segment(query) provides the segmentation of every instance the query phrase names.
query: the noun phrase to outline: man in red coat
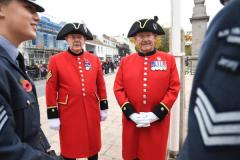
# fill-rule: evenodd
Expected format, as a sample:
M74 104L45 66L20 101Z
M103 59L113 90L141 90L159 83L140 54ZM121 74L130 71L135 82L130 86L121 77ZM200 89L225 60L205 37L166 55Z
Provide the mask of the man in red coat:
M174 57L170 54L159 51L155 49L156 36L164 34L163 30L157 22L158 18L154 16L154 19L143 19L135 22L128 33L128 37L134 37L134 38L139 49L138 53L134 53L122 59L119 69L117 73L114 85L114 92L117 100L123 112L123 116L122 123L123 121L122 144L122 154L124 160L133 160L137 159L144 160L165 160L166 155L170 118L170 110L178 94L180 86L179 78Z
M57 37L57 40L66 40L69 46L68 50L57 54L50 58L46 88L46 93L47 111L50 128L60 131L60 137L61 155L67 160L74 160L78 158L88 157L89 160L97 160L101 145L100 121L106 120L108 107L105 83L99 58L82 49L86 40L92 40L93 38L91 33L85 25L86 24L74 23L68 23L62 28Z

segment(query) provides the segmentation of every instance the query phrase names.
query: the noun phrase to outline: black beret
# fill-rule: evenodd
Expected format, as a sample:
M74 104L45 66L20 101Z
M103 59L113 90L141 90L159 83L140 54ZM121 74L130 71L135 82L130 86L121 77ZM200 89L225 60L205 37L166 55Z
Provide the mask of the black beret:
M134 37L137 33L142 32L150 32L154 33L158 35L164 35L165 33L162 28L157 22L158 21L158 17L156 16L154 16L154 19L142 19L138 21L135 22L132 26L130 30L129 29L128 37Z
M37 12L43 12L46 10L35 2L37 1L35 0L24 0L29 3L35 7Z
M88 28L87 28L85 24L77 23L69 23L65 25L59 32L56 39L59 40L65 40L65 37L69 34L80 34L84 36L88 40L93 40L93 37L91 33Z

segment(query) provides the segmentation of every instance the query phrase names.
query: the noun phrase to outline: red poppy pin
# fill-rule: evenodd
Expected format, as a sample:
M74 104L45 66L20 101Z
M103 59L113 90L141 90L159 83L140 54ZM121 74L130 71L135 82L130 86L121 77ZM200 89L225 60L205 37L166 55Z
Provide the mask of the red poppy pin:
M20 81L21 83L23 88L24 88L26 92L31 92L32 90L32 84L27 80L22 77L21 76Z

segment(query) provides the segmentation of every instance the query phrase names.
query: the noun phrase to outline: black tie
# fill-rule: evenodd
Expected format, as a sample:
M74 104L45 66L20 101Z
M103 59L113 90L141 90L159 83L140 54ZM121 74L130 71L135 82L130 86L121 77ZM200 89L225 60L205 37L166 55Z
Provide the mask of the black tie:
M24 58L20 52L17 57L19 67L25 74L25 69Z

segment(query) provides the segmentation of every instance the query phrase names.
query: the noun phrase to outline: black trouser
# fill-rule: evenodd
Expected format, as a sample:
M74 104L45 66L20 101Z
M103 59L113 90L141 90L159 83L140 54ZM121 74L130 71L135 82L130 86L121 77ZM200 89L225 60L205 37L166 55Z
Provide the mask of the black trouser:
M92 156L87 158L89 159L87 160L98 160L98 154ZM62 157L66 160L76 160L76 158L67 158L63 156Z

